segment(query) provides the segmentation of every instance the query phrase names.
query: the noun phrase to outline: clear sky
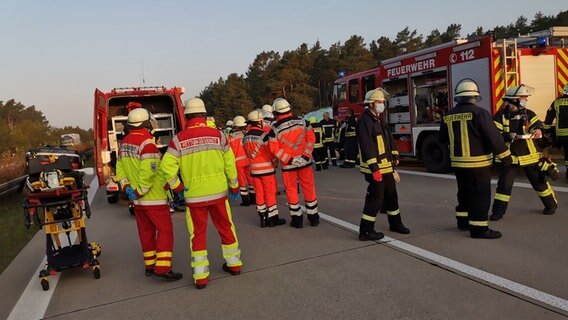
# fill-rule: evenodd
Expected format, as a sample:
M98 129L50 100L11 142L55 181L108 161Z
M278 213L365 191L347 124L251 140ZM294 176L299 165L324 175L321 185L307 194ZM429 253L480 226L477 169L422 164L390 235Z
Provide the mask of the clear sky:
M523 15L530 20L538 10L547 15L555 15L568 8L567 0L528 0L506 1L483 0L469 1L428 1L420 0L390 1L367 0L341 1L336 0L314 1L303 0L273 1L247 0L236 1L152 0L123 1L31 0L0 2L0 100L15 99L27 106L34 105L45 114L52 125L59 126L69 125L92 128L93 93L96 87L106 92L114 87L137 86L142 85L142 64L146 85L184 86L186 90L185 99L197 95L208 83L233 72L243 74L257 54L266 50L284 51L294 49L305 42L311 45L319 39L324 49L338 41L344 42L353 34L362 35L367 43L384 35L394 39L395 34L407 26L426 36L436 27L442 32L451 23L462 24L462 37L481 26L486 30L498 25L507 25Z

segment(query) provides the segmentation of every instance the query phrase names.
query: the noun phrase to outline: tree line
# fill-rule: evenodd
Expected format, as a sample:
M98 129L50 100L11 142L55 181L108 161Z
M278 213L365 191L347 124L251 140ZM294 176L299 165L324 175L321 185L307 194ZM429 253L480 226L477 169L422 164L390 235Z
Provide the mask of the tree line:
M281 53L273 51L264 51L258 54L244 75L232 73L209 84L199 95L205 102L209 112L215 116L218 125L222 125L227 120L237 115L245 115L251 110L271 103L277 97L284 97L292 104L297 113L305 113L317 108L330 106L333 81L339 77L339 72L354 73L377 67L381 61L407 53L430 47L462 37L462 24L451 24L443 31L434 28L426 37L407 27L399 32L393 40L383 35L367 44L362 36L354 35L343 43L337 42L326 49L322 47L319 41L312 45L303 42L298 48ZM520 15L515 22L505 26L497 26L487 31L480 25L475 31L465 36L469 38L482 36L492 33L495 39L509 38L535 31L543 30L553 26L568 26L568 9L555 16L547 16L540 12L536 13L530 23L526 17Z
M0 100L0 138L0 156L15 153L20 153L29 149L41 146L47 144L58 145L61 135L67 133L79 133L82 143L92 144L93 137L93 133L92 129L87 130L79 128L78 126L67 126L60 128L51 126L46 118L41 111L37 110L35 106L26 106L12 99L5 102Z

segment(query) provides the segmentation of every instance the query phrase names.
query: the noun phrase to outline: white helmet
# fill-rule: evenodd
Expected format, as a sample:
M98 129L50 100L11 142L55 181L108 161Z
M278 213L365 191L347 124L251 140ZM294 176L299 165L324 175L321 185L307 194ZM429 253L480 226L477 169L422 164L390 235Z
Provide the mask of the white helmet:
M285 113L290 112L291 108L291 107L288 101L282 98L277 98L273 103L272 108L273 106L274 112L279 113Z
M454 97L475 97L480 95L477 83L473 80L468 78L465 78L458 82L455 88L454 93Z
M266 111L262 111L263 117L265 119L269 120L273 120L274 118L274 114L271 112Z
M264 116L264 112L261 110L256 109L249 113L247 117L249 122L255 122L262 121Z
M531 96L535 89L531 87L523 84L519 85L521 86L513 86L508 89L507 90L503 99L518 99L522 97L526 97Z
M198 98L191 98L187 100L186 99L184 114L192 114L207 113L206 108L205 110L205 105L202 99Z
M568 95L568 82L564 87L563 91L563 95Z
M227 120L226 124L224 125L227 127L233 126L233 124L234 124L232 120Z
M144 108L137 108L129 112L128 117L127 124L133 127L140 127L145 121L149 121L150 119L150 115L148 111Z
M272 106L267 104L266 104L262 106L261 110L264 111L272 113L274 110Z
M233 120L233 127L245 127L246 125L246 121L244 117L239 115L240 116L236 116Z
M380 87L377 88L366 93L364 103L371 103L378 100L383 101L387 99L390 95L389 93Z

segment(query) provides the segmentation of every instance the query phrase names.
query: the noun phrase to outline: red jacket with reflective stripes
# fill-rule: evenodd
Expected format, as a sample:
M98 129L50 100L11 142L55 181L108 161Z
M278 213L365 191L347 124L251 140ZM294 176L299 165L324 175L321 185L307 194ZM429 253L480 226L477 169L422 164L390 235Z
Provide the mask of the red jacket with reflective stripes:
M239 130L238 130L231 133L228 138L229 143L232 150L235 156L236 167L245 167L249 165L249 161L245 152L243 148L242 140L244 136L244 132Z
M270 175L275 173L275 167L273 161L274 157L270 151L268 144L268 138L267 134L263 132L263 129L256 127L250 127L248 131L243 137L242 142L245 153L249 160L251 173L252 176L257 176Z
M315 136L312 128L306 121L289 113L285 114L279 115L273 125L271 130L268 135L269 137L269 148L273 155L281 162L283 171L288 171L310 166L312 163L312 153L315 141ZM305 165L298 167L291 164L292 158L302 156L310 159Z

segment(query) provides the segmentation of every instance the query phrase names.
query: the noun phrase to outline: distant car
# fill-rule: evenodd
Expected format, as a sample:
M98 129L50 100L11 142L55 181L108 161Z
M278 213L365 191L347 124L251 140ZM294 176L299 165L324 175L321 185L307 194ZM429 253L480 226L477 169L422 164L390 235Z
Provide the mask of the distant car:
M28 150L26 154L26 169L30 159L39 158L41 163L46 163L53 162L61 156L66 156L70 158L72 162L73 169L78 169L82 167L82 159L78 151L71 149L66 146L59 146L45 145L45 146Z

